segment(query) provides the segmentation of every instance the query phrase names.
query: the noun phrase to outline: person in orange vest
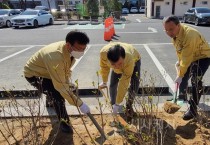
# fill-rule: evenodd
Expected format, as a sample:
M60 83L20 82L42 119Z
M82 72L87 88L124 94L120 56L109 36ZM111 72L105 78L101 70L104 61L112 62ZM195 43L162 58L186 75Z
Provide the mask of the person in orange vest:
M71 76L71 68L75 62L75 59L79 59L83 55L89 41L88 37L85 33L78 31L70 31L66 36L66 41L61 41L50 44L42 48L37 52L29 59L24 67L24 75L27 81L36 88L42 93L46 94L52 101L54 107L58 118L60 122L60 128L63 132L70 133L74 132L69 124L70 122L65 105L65 99L71 104L79 107L82 113L86 114L90 112L90 108L72 91L75 91L71 88L72 84L69 80Z
M120 106L125 96L127 91L128 91L128 98L126 101L126 115L128 119L134 117L135 113L132 106L134 99L134 98L138 92L139 88L140 70L141 63L140 54L131 44L119 42L112 42L100 49L100 73L102 77L103 82L99 84L99 88L102 88L107 87L108 78L111 68L111 75L109 89L111 101L111 103L113 107L113 113L116 114L120 111L119 110Z
M195 29L189 26L180 23L180 22L177 16L170 16L165 18L164 19L163 24L167 35L172 38L173 45L175 46L176 52L178 59L178 60L175 65L176 69L177 71L178 69L176 80L175 78L175 83L179 83L179 94L178 98L183 100L187 100L187 91L188 81L191 77L192 91L192 96L189 101L190 106L187 111L183 116L183 120L188 120L192 119L197 116L197 106L201 97L201 95L203 92L202 79L210 64L210 48L208 43L202 35Z

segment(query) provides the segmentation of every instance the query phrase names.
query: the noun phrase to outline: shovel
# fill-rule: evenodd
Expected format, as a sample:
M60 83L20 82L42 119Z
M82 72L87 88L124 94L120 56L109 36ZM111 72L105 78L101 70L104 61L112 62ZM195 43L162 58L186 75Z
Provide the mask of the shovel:
M100 133L103 139L106 140L107 138L104 132L95 119L91 113L87 113L87 115L91 120L96 127Z
M90 112L88 113L87 114L87 115L93 123L101 135L101 136L105 141L107 138L104 132L98 123ZM78 90L77 88L75 93L78 97Z
M184 103L184 101L177 98L178 94L178 91L179 85L177 82L175 85L175 91L173 97L173 99L171 100L167 100L167 102L165 102L163 107L166 112L170 114L177 112L183 105Z

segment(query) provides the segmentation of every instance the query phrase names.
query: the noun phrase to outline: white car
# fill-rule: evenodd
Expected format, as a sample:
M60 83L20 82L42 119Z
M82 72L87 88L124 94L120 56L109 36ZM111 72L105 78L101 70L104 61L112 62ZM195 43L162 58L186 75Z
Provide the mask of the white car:
M130 12L133 13L138 13L138 11L137 7L131 7Z
M12 19L12 26L16 28L23 27L34 27L36 28L40 26L41 25L48 25L46 24L52 25L54 23L54 19L52 15L44 10L36 10L28 9L26 10L18 16L17 16L13 18Z
M129 12L128 8L122 8L122 14L128 14Z
M143 6L142 5L139 9L139 13L145 13L145 7Z
M0 27L5 27L3 26L10 27L12 26L11 19L12 18L20 14L21 12L21 10L11 9L0 9Z

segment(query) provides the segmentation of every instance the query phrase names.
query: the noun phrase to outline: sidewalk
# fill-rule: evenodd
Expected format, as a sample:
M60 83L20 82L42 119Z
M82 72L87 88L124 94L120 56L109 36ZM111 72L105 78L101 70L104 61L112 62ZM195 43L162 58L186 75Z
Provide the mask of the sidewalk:
M27 99L18 99L14 100L10 99L1 99L0 101L1 107L0 116L3 117L22 117L39 116L37 115L44 116L56 116L55 112L53 108L46 108L45 103L45 97L40 97L42 98L33 99L35 98ZM107 103L104 97L87 97L85 98L81 96L81 98L84 102L88 104L90 108L92 114L100 114L99 103L99 101L102 105L103 114L111 113L112 111L110 104ZM163 108L164 102L168 99L173 97L171 96L164 96L164 98L160 98L163 96L154 96L153 99L153 104L158 107L158 112L164 112ZM209 100L202 98L199 105L199 111L210 111L210 100ZM67 102L66 101L66 106L68 114L74 116L79 114L77 107L71 105ZM143 112L142 111L140 104L134 103L134 107L133 108L139 112ZM189 106L186 102L181 108L179 111L182 112L186 111ZM124 112L122 108L120 112ZM206 96L205 98L209 97L210 96ZM125 101L122 103L125 104ZM146 98L147 101L147 97L143 97Z

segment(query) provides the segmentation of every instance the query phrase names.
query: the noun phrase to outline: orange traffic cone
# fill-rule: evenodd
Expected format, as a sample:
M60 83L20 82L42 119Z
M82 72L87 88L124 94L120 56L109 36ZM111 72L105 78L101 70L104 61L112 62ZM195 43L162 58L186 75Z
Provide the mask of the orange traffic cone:
M115 34L114 21L113 17L110 18L111 24L111 28L112 36L116 35Z
M109 28L110 25L108 17L106 20L105 18L104 27L105 25L104 34L104 40L106 41L110 41L112 36L110 34L110 26Z

